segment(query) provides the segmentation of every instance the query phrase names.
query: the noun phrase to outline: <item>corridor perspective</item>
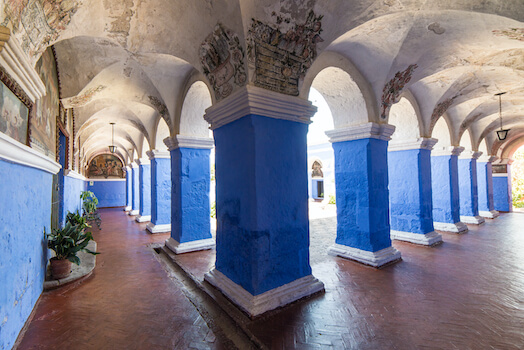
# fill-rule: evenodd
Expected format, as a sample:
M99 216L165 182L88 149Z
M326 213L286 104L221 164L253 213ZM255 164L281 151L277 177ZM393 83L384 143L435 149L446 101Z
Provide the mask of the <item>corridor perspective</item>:
M0 0L0 350L25 349L315 348L358 349L523 349L523 272L524 144L524 0ZM87 232L84 222L91 222L94 241Z
M444 243L434 249L396 241L394 245L403 252L403 262L377 270L320 252L322 260L312 265L314 275L325 283L326 293L293 304L259 319L241 318L242 326L254 339L249 345L253 348L285 349L522 349L524 342L524 223L524 213L509 213L478 227L471 227L466 235L444 234ZM156 259L151 244L163 242L169 234L149 235L145 230L145 224L137 225L120 208L102 210L103 228L94 234L101 252L93 275L86 280L69 287L44 293L18 349L222 349L237 348L227 337L232 330L223 330L220 322L206 314L200 315L194 305L184 296L183 285L171 279ZM186 254L180 262L198 281L214 262L214 250ZM325 232L312 230L311 234L321 240Z

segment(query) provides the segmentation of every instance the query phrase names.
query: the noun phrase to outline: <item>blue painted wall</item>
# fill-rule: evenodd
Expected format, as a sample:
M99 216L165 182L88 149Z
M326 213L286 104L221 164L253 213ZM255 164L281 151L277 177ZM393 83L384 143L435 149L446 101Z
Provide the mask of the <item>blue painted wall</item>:
M80 197L81 192L86 190L87 186L86 182L80 179L75 178L68 176L64 176L64 197L63 195L64 202L64 212L60 222L65 223L65 217L68 211L73 213L77 211L82 215L82 201Z
M140 194L139 177L139 168L137 167L132 167L132 189L131 193L132 197L132 209L133 211L141 209L140 208L140 199L139 192Z
M476 159L459 159L458 162L459 187L460 195L460 216L478 216L478 197L477 172Z
M155 158L151 160L151 222L156 225L171 224L171 160L168 158Z
M389 185L389 191L391 218L391 230L423 234L428 233L433 231L432 199L431 176L431 168L430 151L423 149L415 149L411 150L388 152Z
M132 170L129 169L131 168L128 168L126 174L126 205L127 207L131 207L132 203Z
M64 134L58 129L59 150L58 155L59 163L62 167L57 174L58 178L58 185L59 189L58 194L58 215L59 225L63 225L65 222L66 210L64 206L64 188L65 190L64 181L64 170L66 162L66 138Z
M150 164L140 164L139 167L139 197L140 195L139 212L140 216L151 216L151 168Z
M52 174L32 168L7 162L0 160L0 231L0 349L11 349L20 331L33 308L42 291L47 261L47 250L43 232L45 226L46 232L50 230Z
M336 195L337 207L337 234L336 243L372 252L378 251L391 246L389 216L388 170L387 159L387 141L372 139L357 140L333 143L335 155L335 176L337 187Z
M431 160L433 211L433 219L435 222L450 223L455 223L460 222L460 202L458 176L458 156L432 156Z
M99 203L98 206L99 208L110 207L117 207L125 205L125 195L126 185L125 180L110 181L106 180L88 180L87 190L93 192L98 199ZM90 184L92 181L93 185Z
M511 181L511 176L509 172L506 176L494 176L493 179L494 203L495 210L500 211L507 212L512 211L512 204Z
M309 258L308 196L306 146L307 125L304 124L252 115L248 115L231 123L214 130L216 159L217 203L217 225L216 268L253 295L257 295L311 274Z
M478 192L478 205L479 211L490 211L494 210L493 188L492 171L492 166L491 162L477 162Z
M209 200L210 182L210 149L199 149L179 148L171 151L171 174L172 178L171 209L171 237L181 243L211 238L210 223L210 204Z

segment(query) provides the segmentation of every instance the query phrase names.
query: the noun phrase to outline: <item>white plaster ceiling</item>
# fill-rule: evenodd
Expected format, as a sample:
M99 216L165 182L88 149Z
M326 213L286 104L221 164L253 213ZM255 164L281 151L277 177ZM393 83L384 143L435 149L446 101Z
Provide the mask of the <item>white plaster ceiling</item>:
M413 64L418 65L398 100L403 96L413 104L412 109L402 106L392 111L414 110L418 120L406 134L413 138L413 129L422 137L436 137L434 110L447 101L450 106L444 111L452 145L459 145L466 129L475 150L483 140L488 150L495 154L503 144L495 141L494 132L498 127L498 100L492 95L501 91L508 91L503 97L504 126L512 128L507 146L524 140L524 2L520 0L449 0L431 1L409 0L309 0L300 2L289 0L170 0L59 0L55 2L58 15L66 10L69 21L64 20L49 38L39 37L29 44L27 53L34 64L47 45L54 45L60 76L60 90L63 104L75 110L78 147L88 157L105 150L111 142L109 122L116 122L115 137L125 159L137 158L151 148L161 148L159 135L165 136L165 128L158 134L159 119L163 119L171 135L180 133L206 136L206 124L199 117L214 100L202 71L199 56L200 45L220 22L238 35L244 48L252 18L273 24L275 12L295 23L303 23L310 9L322 16L322 41L317 44L318 57L301 84L300 96L307 99L309 86L313 85L324 94L335 119L335 128L369 121L388 122L379 118L384 87L396 74ZM0 18L21 42L27 37L16 17L3 6L16 4L21 14L29 1L0 0ZM246 64L250 78L253 70Z

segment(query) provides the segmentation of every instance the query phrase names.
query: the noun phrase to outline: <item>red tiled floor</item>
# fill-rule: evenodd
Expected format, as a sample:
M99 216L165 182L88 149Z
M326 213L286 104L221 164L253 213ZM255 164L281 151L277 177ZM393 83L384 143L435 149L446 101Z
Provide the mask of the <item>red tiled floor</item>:
M339 258L327 256L315 259L313 274L325 283L326 293L298 303L245 324L246 328L271 349L517 349L524 347L524 214L506 214L479 227L470 226L470 232L464 235L444 234L444 244L431 248L399 242L393 244L402 252L403 262L378 270ZM168 235L151 236L143 231L144 226L133 222L120 211L103 211L103 231L95 235L103 254L99 256L94 276L80 285L44 294L20 349L52 349L56 348L81 349L152 349L187 348L191 345L220 347L209 329L176 284L172 283L146 246L149 242L162 242ZM198 279L213 265L214 251L206 251L178 256L177 261Z
M147 244L164 242L169 234L150 235L145 232L145 224L134 223L134 218L126 216L122 209L101 209L102 223L102 230L92 229L98 245L97 265L92 276L78 284L43 293L34 316L18 349L185 349L189 348L204 349L220 347L213 334L190 302L168 277L154 256L154 252Z

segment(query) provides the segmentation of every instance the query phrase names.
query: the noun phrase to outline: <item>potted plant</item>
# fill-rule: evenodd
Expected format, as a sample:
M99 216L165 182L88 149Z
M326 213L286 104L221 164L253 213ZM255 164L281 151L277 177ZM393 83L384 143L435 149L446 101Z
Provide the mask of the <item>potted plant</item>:
M82 199L83 203L83 207L84 213L88 215L93 213L97 210L98 200L94 193L90 191L82 191L80 195L81 200Z
M68 221L63 228L56 229L51 233L48 234L44 232L46 236L48 248L55 252L56 256L50 259L51 275L56 279L62 279L70 275L71 269L71 263L80 264L80 260L77 254L80 250L95 255L99 253L87 249L87 245L93 238L91 232L86 232L85 228L89 227L85 222L75 225Z
M87 221L94 221L99 229L101 224L101 219L97 211L98 200L94 193L90 191L82 191L80 197L83 202L83 216L86 217Z

